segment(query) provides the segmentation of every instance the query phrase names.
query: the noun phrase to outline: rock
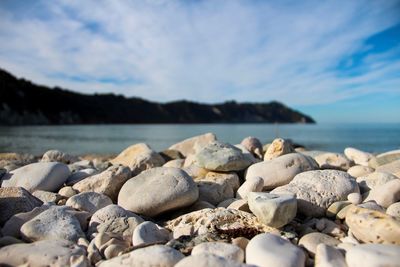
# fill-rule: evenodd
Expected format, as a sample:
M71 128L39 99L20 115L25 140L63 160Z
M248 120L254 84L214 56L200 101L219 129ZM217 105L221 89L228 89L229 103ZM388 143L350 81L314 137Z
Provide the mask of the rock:
M215 171L239 171L244 169L248 167L252 162L249 158L244 155L239 149L229 144L219 142L215 141L207 145L200 150L195 156L195 164L200 167L210 170Z
M198 255L193 255L185 258L183 259L174 266L177 267L194 267L192 266L201 267L207 267L211 266L216 267L242 267L247 266L249 265L239 263L231 260L226 259L226 258L211 254L196 254Z
M209 208L213 209L216 207L210 203L206 201L197 200L193 205L192 205L188 207L188 211L190 211L190 212L199 210Z
M262 159L263 157L263 147L261 143L257 138L249 136L249 137L244 138L241 143L241 145L256 157Z
M168 167L179 168L183 168L185 160L186 159L175 159L177 160L172 160L167 162L162 166L164 167Z
M80 192L94 192L106 195L113 201L116 202L118 197L118 193L123 185L131 176L131 172L128 167L120 166L111 166L106 170L96 175L87 178L73 185L73 189L74 189Z
M250 241L246 238L242 237L238 237L233 239L232 239L231 243L234 245L235 245L239 247L244 251L245 251L247 246L249 242Z
M70 242L63 240L45 240L27 244L16 244L5 247L0 250L0 263L9 266L27 266L31 267L50 266L79 266L81 267L90 266L85 255L86 251L80 247Z
M151 245L158 244L164 244L168 242L171 238L172 236L168 230L162 227L161 227L154 223L149 221L147 221L138 225L133 232L132 241L133 246Z
M265 193L251 192L248 196L248 204L251 211L256 215L260 222L272 227L279 228L287 224L295 218L297 210L297 201L293 196L289 195L280 195Z
M95 236L99 233L103 233L114 234L120 236L124 239L131 240L132 235L137 226L144 221L143 219L138 216L134 216L130 217L121 217L113 218L106 220L106 221L94 226L90 226L87 235L89 239L93 238Z
M216 205L226 199L233 198L236 192L240 185L239 176L235 173L224 173L208 172L204 178L196 179L195 181L198 187L199 193L199 200L206 201L214 205Z
M86 211L92 214L96 212L96 211L109 205L113 204L111 199L105 195L94 192L84 192L73 196L68 199L65 206L69 206L78 210Z
M151 267L155 266L166 267L172 267L185 257L184 255L178 251L169 247L161 245L153 245L153 246L137 249L133 251L100 263L97 267Z
M82 169L78 171L71 173L71 175L70 175L65 183L66 185L71 186L83 180L88 177L89 177L98 173L99 172L95 169L91 168L86 168L88 169Z
M376 187L370 191L366 201L374 200L376 203L385 208L389 207L392 204L398 201L400 201L400 179L394 179L382 185Z
M385 212L385 209L379 205L374 201L367 201L363 203L362 203L356 206L363 208L370 209L370 210L374 210L382 212Z
M50 192L41 190L37 190L33 192L32 195L39 199L43 202L51 202L56 203L63 198L62 196L57 193Z
M373 244L361 244L353 247L347 250L346 257L346 262L348 267L374 267L378 266L387 267L399 267L400 265L399 257L400 253L400 246L393 245Z
M243 211L251 213L249 212L251 212L248 205L247 200L239 199L230 204L227 208L228 209L234 209Z
M166 162L178 159L182 159L186 158L182 155L182 153L177 150L168 149L159 153L164 159Z
M123 185L119 193L118 200L118 205L130 211L152 217L160 214L164 212L183 207L189 206L197 200L199 195L199 190L191 177L185 172L179 169L173 168L160 167L148 170L129 180Z
M349 209L355 205L351 204L347 206L346 206L337 213L336 216L337 219L344 220L346 216Z
M397 219L400 219L400 202L397 202L392 204L387 208L386 213L387 214L394 217L397 217Z
M67 154L57 150L50 150L46 152L45 152L41 160L41 162L60 162L65 164L69 164L75 162L79 160L77 157Z
M368 164L369 160L374 156L371 154L360 150L350 147L349 147L344 150L344 152L345 156L349 159L355 162L356 164L364 166L368 166Z
M122 217L134 217L143 222L143 220L141 217L130 211L126 210L119 206L114 204L112 204L104 207L96 211L92 216L90 221L89 226L96 225L98 225L107 221L108 220L117 218Z
M265 161L271 160L280 156L294 152L294 149L290 141L280 138L278 138L273 140L273 141L266 151L264 158Z
M399 150L395 150L386 152L378 155L370 160L369 162L369 166L376 168L379 166L387 164L400 159L400 148Z
M318 220L315 226L317 230L321 232L322 233L327 234L334 237L338 238L342 238L345 237L345 231L344 233L345 228L341 224L337 224L334 222L326 218L322 218Z
M238 148L248 160L249 161L251 162L250 165L259 162L263 161L262 160L256 157L242 145L241 144L237 144L233 146L237 148Z
M58 192L58 194L62 196L62 197L69 198L77 194L78 192L78 191L74 189L70 186L68 186L61 188Z
M132 175L134 176L145 170L156 167L162 166L166 162L158 153L151 149L151 147L144 143L140 143L131 146L127 148L123 151L115 158L110 162L115 165L120 164L129 167L132 171Z
M296 195L299 212L307 216L316 217L320 217L324 215L328 207L334 202L346 199L348 194L359 191L358 185L353 178L346 172L335 170L318 170L314 171L310 171L301 173L295 176L295 178L287 185L279 187L270 192L278 194L283 193L291 193Z
M359 177L367 175L374 172L374 169L370 167L358 165L357 165L350 167L347 171L351 176L355 177Z
M230 205L240 199L234 198L229 198L231 199L227 199L219 203L217 207L221 207L226 208Z
M93 265L97 264L101 260L110 259L124 253L124 252L128 250L130 243L129 241L125 240L118 235L107 233L99 233L90 243L87 248L88 254L88 258Z
M5 237L0 237L0 250L3 247L15 244L19 244L24 243L24 242L14 237L10 236L3 236ZM1 261L0 263L1 265Z
M349 201L336 201L330 205L326 211L326 216L329 217L336 217L337 214L343 209L347 206L351 204L351 202Z
M62 239L75 242L81 237L84 237L84 234L81 228L80 223L76 217L67 211L69 209L64 207L51 206L50 208L42 212L29 221L22 225L21 230L22 237L26 240L33 242L43 240L49 240Z
M323 244L331 246L335 246L339 244L341 242L340 241L326 234L315 232L314 233L310 233L305 235L301 237L299 241L299 245L303 247L308 251L311 256L314 256L316 252L318 244Z
M359 240L365 243L395 244L400 245L400 222L394 218L382 212L367 209L354 206L348 210L346 217L346 223L349 227L354 236Z
M0 168L0 181L1 179L3 176L3 175L7 173L7 170L2 168Z
M42 190L47 191L54 192L59 190L70 174L67 164L51 162L50 163L44 162L39 163L33 163L17 169L3 176L1 187L22 187L31 192L38 190Z
M0 218L0 226L1 226L14 215L18 213L30 211L36 207L41 206L43 202L30 194L30 193L23 188L19 187L9 187L7 188L0 188L0 211L1 209Z
M400 178L400 159L394 161L384 165L382 165L376 168L376 171L383 172L391 173L392 174Z
M253 177L261 177L264 181L264 189L271 189L287 184L298 174L305 171L311 170L318 169L318 164L311 158L298 153L292 153L290 154L284 155L272 160L258 163L251 165L247 170L246 176L246 180Z
M253 264L262 267L278 266L285 267L301 267L305 266L305 262L306 258L304 252L299 248L292 244L288 241L276 235L270 234L260 234L251 239L246 249L246 264Z
M359 185L360 189L362 193L367 192L376 187L384 184L392 180L394 180L398 179L397 177L389 173L381 172L374 172L365 176L359 177L356 180Z
M225 258L225 259L235 261L241 263L244 261L244 251L239 247L238 246L227 243L221 242L206 242L195 246L192 251L191 255L211 254Z
M212 142L216 141L217 139L214 133L207 133L205 134L186 139L180 142L169 147L170 150L176 150L186 157L191 154L195 154L202 148Z
M261 192L264 186L264 180L260 177L254 176L256 177L250 177L241 185L237 191L236 195L236 199L237 198L247 199L248 194L251 192Z
M338 153L332 153L328 152L328 153L321 154L317 156L314 158L317 162L319 165L321 169L334 169L346 171L355 164L354 163L354 162L348 159L345 155Z
M315 256L315 267L347 267L344 255L337 249L331 246L322 243L317 246Z
M349 200L352 204L356 205L361 203L363 199L362 198L361 194L357 192L353 193L351 193L347 196L348 202Z

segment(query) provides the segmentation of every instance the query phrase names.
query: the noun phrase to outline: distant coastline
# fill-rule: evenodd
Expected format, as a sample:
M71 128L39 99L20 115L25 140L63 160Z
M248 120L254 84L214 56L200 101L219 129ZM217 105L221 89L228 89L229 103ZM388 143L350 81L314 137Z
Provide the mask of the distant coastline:
M82 94L59 88L51 88L35 84L24 79L18 79L6 71L0 69L0 125L61 125L94 124L165 124L169 123L184 124L213 123L316 123L313 118L290 108L281 103L274 101L267 103L239 103L232 101L216 104L204 104L184 100L165 103L157 103L134 97L130 98L112 94L96 94L92 95Z

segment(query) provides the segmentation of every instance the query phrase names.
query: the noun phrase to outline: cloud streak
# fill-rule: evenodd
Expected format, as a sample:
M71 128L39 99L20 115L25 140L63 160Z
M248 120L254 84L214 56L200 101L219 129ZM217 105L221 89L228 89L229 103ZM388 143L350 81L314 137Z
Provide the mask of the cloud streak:
M179 99L188 99L206 102L218 102L229 99L260 102L278 99L290 105L308 105L334 102L360 95L379 92L400 94L400 56L399 45L378 53L366 42L372 36L400 23L399 1L345 1L341 2L325 1L288 2L284 1L139 1L54 1L32 2L28 10L22 10L10 5L0 6L0 66L18 75L43 84L56 85L83 92L112 92L129 96L138 96L163 102ZM354 65L354 57L356 53L364 55L358 65Z

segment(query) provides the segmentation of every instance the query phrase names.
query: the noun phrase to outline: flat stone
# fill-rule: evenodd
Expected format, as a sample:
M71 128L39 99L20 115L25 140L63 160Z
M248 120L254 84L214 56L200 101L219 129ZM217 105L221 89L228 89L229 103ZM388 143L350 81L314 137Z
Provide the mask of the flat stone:
M333 169L346 171L355 164L354 163L354 162L348 159L345 155L338 153L333 153L329 152L327 153L321 154L315 157L315 159L318 163L321 169Z
M257 138L250 136L245 138L244 138L241 143L241 145L251 153L258 158L262 159L263 157L263 147L261 143Z
M290 141L280 138L278 138L273 140L273 141L266 151L264 156L264 160L267 161L278 157L286 154L293 153L294 149Z
M310 255L314 256L316 252L318 244L323 244L331 246L335 246L339 244L341 242L340 241L326 234L321 233L317 232L313 232L315 233L310 233L305 235L301 237L298 244L303 247L308 251Z
M211 266L216 267L243 267L248 266L248 265L236 262L236 261L229 260L223 257L211 254L198 254L196 255L192 255L183 259L174 266L177 267L191 267L195 266L200 267L207 267Z
M260 267L280 266L283 267L301 267L305 266L306 257L303 251L299 248L288 241L276 235L270 234L260 234L251 239L246 248L246 264L253 264Z
M299 153L291 153L271 160L258 163L252 165L247 169L246 176L245 175L247 181L250 178L257 177L261 177L264 181L264 189L271 189L287 184L298 174L305 171L319 169L318 164L311 158L307 156L303 155Z
M168 167L179 168L183 168L185 161L185 159L175 159L177 160L172 160L167 162L162 166L164 167Z
M65 184L69 186L72 186L77 183L85 179L86 178L96 174L98 174L98 170L91 168L85 168L87 169L82 169L74 172L72 173L71 174L66 181Z
M394 150L383 153L380 154L373 158L369 161L369 166L376 168L383 165L387 164L400 159L400 149L398 150Z
M168 242L171 238L172 236L170 232L166 229L152 222L148 221L147 221L138 225L135 229L132 236L132 242L133 246L151 245L156 244L164 244Z
M0 211L1 209L0 218L0 226L1 226L14 215L22 212L26 212L30 211L36 207L41 206L43 202L29 193L28 191L21 187L7 187L5 188L0 188Z
M151 168L158 167L162 166L165 162L161 155L151 149L151 147L144 143L140 143L131 146L127 148L123 151L115 158L110 161L112 164L116 165L120 164L129 167L132 171L133 176L138 174L143 171Z
M400 201L400 179L394 179L382 185L376 187L370 191L366 200L367 201L374 200L376 203L385 208L389 207L392 204L396 202Z
M68 166L62 163L50 162L39 162L30 164L12 171L8 173L3 176L2 181L1 187L22 187L31 192L38 190L42 190L47 191L54 192L58 191L67 179L70 174Z
M365 152L357 149L355 148L349 147L344 150L344 152L345 156L349 159L355 162L356 164L364 166L368 166L368 163L373 156L371 153Z
M192 251L191 255L206 254L211 254L225 258L225 259L235 261L241 263L244 261L244 251L239 247L238 246L227 243L221 242L206 242L195 246Z
M189 138L184 140L169 147L169 149L176 150L186 157L191 154L196 154L198 150L199 150L210 143L211 143L217 140L215 134L211 133L207 133L205 134Z
M348 267L346 263L344 255L337 249L332 246L327 245L323 243L322 243L317 246L315 256L315 267Z
M198 179L194 179L197 185L199 190L199 200L206 201L214 205L219 205L217 204L229 198L233 198L236 192L240 185L239 176L235 173L226 173L208 172L205 177Z
M248 204L250 209L257 217L261 222L267 225L272 227L279 228L285 225L294 219L296 215L297 209L297 202L295 198L291 195L279 195L267 193L252 192L248 194Z
M100 263L97 267L152 267L156 266L165 267L171 267L176 266L176 264L184 258L184 255L180 252L172 248L166 246L160 245L153 245L153 246L137 249L133 251Z
M106 170L96 175L87 178L73 185L73 189L74 189L80 192L96 192L110 197L112 201L116 202L118 197L118 193L125 182L132 177L130 169L128 167L120 166L111 166Z
M33 192L32 195L39 199L44 203L49 202L57 203L59 200L63 199L63 197L57 193L50 192L41 190L37 190Z
M111 199L105 195L94 192L85 192L77 194L71 197L67 200L66 205L81 211L86 211L92 214L94 213L98 210L107 206L113 204Z
M129 180L123 185L119 193L118 200L118 205L130 211L152 217L171 210L188 206L192 204L198 199L199 191L193 179L185 172L180 169L172 168L160 167L148 170Z
M367 209L354 206L348 210L346 217L346 223L349 227L354 236L359 240L365 243L395 244L400 245L400 222L394 218L382 212Z
M244 155L239 149L229 144L216 141L214 141L201 149L195 156L195 164L200 167L210 170L215 171L239 171L244 169L248 167L252 162L249 158Z
M287 193L295 194L297 199L298 209L299 212L307 216L314 217L320 217L324 215L328 207L334 202L346 199L348 194L355 192L359 192L359 189L355 179L345 172L336 170L318 170L314 171L310 171L301 173L295 176L295 178L287 185L276 188L270 193L283 194Z
M238 189L236 194L236 198L238 198L247 199L247 195L251 192L261 192L264 186L264 180L260 177L256 177L249 177Z
M396 217L398 219L400 219L400 202L397 202L392 204L387 208L386 213L387 214L391 216Z
M400 253L400 246L393 245L375 244L361 244L353 247L347 250L346 255L346 262L348 267L374 267L378 266L387 267L399 267L400 265L399 257Z
M374 172L374 169L370 167L360 165L356 165L351 167L346 171L352 176L355 177L359 177L367 175Z
M367 192L374 188L384 184L392 180L394 180L398 179L398 177L392 174L383 172L374 172L370 174L368 174L365 176L358 177L356 180L359 185L360 189L362 193Z
M384 165L382 165L376 168L376 171L383 172L391 173L392 174L400 178L400 159L398 159L396 160L391 162Z
M76 266L85 267L90 265L86 258L86 251L77 245L65 240L45 240L27 244L16 244L4 247L0 251L0 263L9 266L27 266L31 267L52 266Z
M22 225L21 230L22 237L26 240L33 242L43 240L49 240L62 239L75 242L81 237L84 237L84 234L81 228L80 223L76 217L69 212L68 213L68 208L64 207L51 206L50 208L42 212L41 213Z

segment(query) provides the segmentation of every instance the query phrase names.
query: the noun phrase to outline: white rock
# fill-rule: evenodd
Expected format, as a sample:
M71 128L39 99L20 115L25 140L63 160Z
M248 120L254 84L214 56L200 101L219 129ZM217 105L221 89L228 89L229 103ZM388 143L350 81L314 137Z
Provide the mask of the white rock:
M321 233L317 232L312 232L314 233L309 233L301 237L298 244L303 247L308 251L310 255L314 256L316 252L318 244L325 244L330 246L334 246L339 245L340 241L326 234Z
M138 225L133 232L132 241L133 246L149 245L156 244L166 243L170 240L172 236L170 232L166 229L162 227L161 227L154 223L149 221L147 221Z
M159 245L153 245L153 246L137 249L133 251L100 263L97 267L153 267L157 266L164 267L172 267L185 257L181 252L167 246Z
M395 180L399 178L389 173L381 172L373 172L373 173L363 176L359 177L356 179L362 193L370 190L376 187L384 184L392 180Z
M66 205L71 207L82 211L86 211L92 214L96 212L96 211L109 205L113 204L111 199L105 195L94 192L84 192L78 194L71 197L67 200Z
M355 177L359 177L367 175L374 172L374 169L370 167L360 165L356 165L351 167L346 171L352 176Z
M9 266L24 266L35 267L50 266L54 267L61 266L77 266L81 267L90 266L90 265L86 257L86 251L80 247L70 242L63 240L45 240L27 244L16 244L4 247L0 251L0 263Z
M260 177L256 177L258 176L254 177L250 177L241 185L237 191L236 195L236 199L237 198L247 199L247 195L251 192L261 192L264 186L264 180Z
M217 140L215 134L211 133L207 133L205 134L189 138L184 140L169 147L169 149L176 150L186 157L191 154L195 154L200 149L212 142Z
M257 217L261 222L267 225L272 227L279 228L285 225L294 219L296 215L297 209L297 202L295 198L291 195L279 195L267 193L252 192L248 194L248 204L250 209Z
M118 205L130 211L148 216L155 216L167 211L191 205L198 199L199 193L198 189L192 178L185 172L179 169L173 168L159 167L161 168L154 168L143 172L137 176L127 181L122 187L119 193L118 200Z
M177 264L176 263L175 267L194 267L192 266L201 267L212 267L210 266L217 267L244 267L249 265L239 263L235 261L229 260L219 256L211 254L206 254L202 253L204 254L199 254L190 256L183 259Z
M396 217L399 219L400 219L400 202L397 202L392 204L387 208L386 213L391 216Z
M41 162L60 162L65 164L69 164L78 161L78 158L74 156L67 154L57 150L50 150L46 152L45 152L43 156L42 157Z
M355 164L354 163L354 162L348 159L345 155L338 153L333 153L330 152L318 155L314 158L318 163L321 169L336 169L346 171Z
M62 187L58 192L58 194L66 198L68 198L72 197L72 196L77 194L78 192L75 190L70 186L64 186L66 187Z
M119 206L114 204L112 204L104 207L96 211L92 216L89 223L89 226L98 225L107 221L108 220L123 217L135 217L139 220L141 219L143 223L143 219L141 217L130 211L126 210Z
M365 166L369 166L368 165L369 160L374 156L371 154L360 150L350 147L349 147L344 150L344 155L345 153L346 157L353 161L357 164Z
M344 255L337 249L331 246L322 243L317 246L316 250L315 261L315 267L347 267Z
M350 193L347 197L347 198L352 204L356 205L361 203L362 201L362 197L360 193L356 192L354 193Z
M249 136L249 137L244 138L241 143L244 147L246 149L252 153L255 156L259 158L262 158L263 156L263 147L261 143L257 138Z
M68 178L65 183L66 185L71 186L83 180L88 177L89 177L98 173L99 172L95 169L91 168L86 168L88 169L84 169L71 173L71 174Z
M50 192L41 190L37 190L33 192L32 195L44 202L44 203L49 202L57 203L59 200L63 199L63 197L57 193Z
M304 252L299 248L292 244L288 241L278 236L271 234L260 234L251 239L246 248L246 263L256 265L260 267L268 267L272 266L281 267L301 267L305 266L305 262L306 258Z
M400 267L400 246L393 245L375 244L364 244L355 246L347 250L346 256L346 260L348 267L375 267L379 266L386 267Z
M165 167L182 168L184 166L185 160L186 159L174 159L176 160L172 160L167 162L162 166Z
M269 161L260 162L252 165L247 169L246 176L246 180L253 177L261 177L264 181L264 185L265 189L272 189L279 186L287 184L299 173L310 170L318 169L318 164L311 158L307 156L297 153L289 153L291 154L284 155Z
M400 179L394 179L382 185L378 186L374 188L370 191L366 201L374 200L376 203L385 208L389 207L392 204L398 201L400 201Z
M38 190L42 190L47 191L54 192L58 191L69 176L70 172L68 166L62 163L50 162L41 162L37 163L33 163L14 170L9 173L6 173L2 178L2 182L1 187L22 187L31 192Z
M244 251L239 247L238 246L227 243L221 242L204 242L194 247L191 253L191 255L196 255L204 253L207 254L211 254L222 257L226 259L242 263L244 260Z
M319 217L324 215L327 208L334 202L347 199L347 195L353 192L359 192L358 186L355 180L346 172L334 170L320 170L315 171L311 171L300 173L287 185L276 188L270 193L282 194L287 193L291 193L296 195L298 206L298 211L307 216L312 216Z

